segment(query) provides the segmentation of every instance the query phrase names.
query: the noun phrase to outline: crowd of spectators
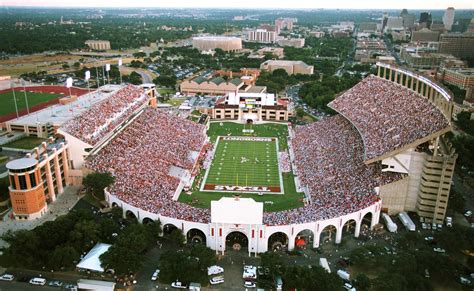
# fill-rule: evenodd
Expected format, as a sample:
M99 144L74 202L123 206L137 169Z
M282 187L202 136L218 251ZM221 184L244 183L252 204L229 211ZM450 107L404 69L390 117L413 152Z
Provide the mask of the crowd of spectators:
M140 87L132 85L128 85L120 89L105 100L94 105L90 108L74 118L63 126L65 131L79 139L89 144L94 145L110 132L118 125L124 121L141 106L148 101L147 96Z
M108 191L123 201L135 207L154 213L158 213L164 216L198 222L210 222L210 210L195 208L186 203L174 202L172 198L180 182L179 178L170 175L170 169L172 165L191 172L199 156L191 152L199 153L206 142L205 126L198 124L171 114L154 109L146 109L142 114L112 140L98 153L86 160L86 167L98 172L110 172L116 179L113 185L109 187Z
M264 223L271 225L277 225L293 223L303 223L333 218L358 211L371 205L380 200L374 188L402 178L400 174L387 172L382 174L380 165L376 163L365 165L363 159L363 144L357 131L347 119L340 115L336 115L308 125L297 127L294 136L291 141L295 155L297 174L303 186L307 187L312 203L300 208L277 212L264 213Z
M290 158L288 152L289 151L278 152L278 156L280 171L284 173L287 173L291 171L291 167Z
M425 98L419 94L398 84L372 75L366 78L330 103L329 106L350 120L360 133L365 145L365 159L368 160L379 157L441 130L449 126L449 122L439 110Z

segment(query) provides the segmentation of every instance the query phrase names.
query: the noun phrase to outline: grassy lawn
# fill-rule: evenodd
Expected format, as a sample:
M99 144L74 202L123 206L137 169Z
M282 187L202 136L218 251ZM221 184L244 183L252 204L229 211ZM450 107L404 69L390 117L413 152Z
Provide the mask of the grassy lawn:
M166 88L158 88L156 89L160 95L174 94L176 91L172 89Z
M15 112L15 105L13 97L13 92L4 93L0 94L0 115L3 115ZM28 102L29 107L45 102L63 95L59 94L41 93L37 93L27 92L27 96ZM15 94L17 102L18 110L26 108L25 96L23 91L16 89Z
M164 102L167 104L169 104L173 106L178 106L182 104L186 99L184 98L172 98L167 101Z
M224 138L220 138L209 173L207 177L206 184L221 185L250 186L274 186L279 187L280 183L278 168L278 159L277 155L276 142L272 140L266 141L258 141L224 140Z
M258 202L272 201L274 204L264 204L264 212L272 212L295 208L303 206L302 200L304 197L304 193L297 193L295 188L293 174L291 173L283 173L284 194L268 194L261 196L257 194L243 193L239 195L243 198L251 198ZM188 203L195 207L202 208L210 208L211 200L218 200L222 197L233 197L236 193L206 192L196 191L189 195L182 193L179 198L180 202Z
M303 206L303 202L304 194L296 192L293 173L282 173L284 194L265 194L261 196L251 193L239 193L240 197L251 198L258 202L272 201L273 204L264 204L264 211L268 212L272 212L295 208ZM190 195L182 193L179 198L180 202L188 203L199 208L209 208L211 200L218 200L222 197L232 197L236 193L228 192L206 192L198 190L206 171L202 170L196 178ZM287 138L288 130L286 124L263 124L253 126L255 136L266 137L278 137L280 150L287 148ZM210 123L208 134L212 142L215 142L218 136L243 136L242 130L245 125L228 122L223 122L222 127L220 122ZM271 181L278 181L278 169L271 174ZM231 174L229 178L233 181L237 177ZM236 160L240 163L241 156L237 155ZM254 169L247 169L242 173L248 173ZM230 160L231 164L235 162L230 154ZM242 185L241 178L239 178L239 185ZM223 148L219 147L222 155ZM239 166L248 166L243 163ZM216 154L219 155L219 148ZM247 175L247 185L249 180ZM263 143L265 152L265 143ZM210 171L214 171L211 167Z
M288 129L287 124L282 124L272 123L256 125L247 125L230 122L212 122L208 131L208 135L213 143L215 143L217 136L243 136L242 130L245 128L250 128L254 130L252 136L265 137L277 137L279 141L279 147L280 151L288 149L287 143Z
M0 155L0 164L6 162L9 158L6 156Z
M15 148L20 149L30 150L37 146L41 144L46 139L34 137L25 137L18 140L3 145L3 147Z

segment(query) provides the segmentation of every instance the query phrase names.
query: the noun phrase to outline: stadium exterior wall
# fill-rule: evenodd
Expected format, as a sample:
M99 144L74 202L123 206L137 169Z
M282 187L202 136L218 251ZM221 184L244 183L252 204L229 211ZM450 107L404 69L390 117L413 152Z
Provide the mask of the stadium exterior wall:
M312 232L314 236L312 248L317 248L320 244L320 238L326 227L333 226L336 230L336 236L335 243L339 244L342 239L343 229L346 223L352 220L356 222L354 236L358 238L364 217L370 212L371 217L370 229L379 223L382 202L378 201L370 206L353 213L330 219L307 223L284 225L269 226L262 224L257 225L253 224L249 225L208 223L202 223L183 220L164 216L146 211L133 206L119 199L119 198L105 190L105 197L110 207L118 206L122 208L124 217L131 212L142 224L145 219L155 220L159 220L163 226L170 224L181 230L185 236L192 229L199 229L206 237L206 245L217 252L224 254L226 249L226 238L229 233L237 231L242 233L248 238L248 251L249 255L265 252L269 250L268 241L271 235L277 233L281 233L285 234L288 240L288 249L292 251L295 247L295 240L301 231L308 230Z

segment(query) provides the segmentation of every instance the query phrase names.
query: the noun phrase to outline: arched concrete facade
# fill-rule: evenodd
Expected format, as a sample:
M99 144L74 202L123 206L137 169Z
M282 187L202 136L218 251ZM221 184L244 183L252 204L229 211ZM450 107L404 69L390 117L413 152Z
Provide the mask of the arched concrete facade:
M111 206L114 202L123 209L124 215L128 211L134 213L140 223L143 219L148 218L152 220L160 220L162 225L171 224L175 226L182 231L185 236L192 228L201 230L206 236L206 246L218 252L225 253L226 247L226 238L229 233L236 231L241 232L247 236L248 240L248 255L266 252L268 249L268 240L272 234L279 232L285 233L288 238L288 249L292 251L295 247L295 240L300 231L309 230L314 234L313 244L313 248L319 247L321 234L327 226L333 226L336 230L336 236L335 243L340 244L342 237L343 227L349 220L355 220L355 225L354 236L358 238L363 218L367 214L371 212L372 216L370 228L373 228L379 221L381 206L381 201L376 202L370 206L359 211L338 217L314 222L298 224L271 226L261 224L244 225L225 223L202 223L183 220L164 216L139 209L122 201L115 196L105 191L106 200Z

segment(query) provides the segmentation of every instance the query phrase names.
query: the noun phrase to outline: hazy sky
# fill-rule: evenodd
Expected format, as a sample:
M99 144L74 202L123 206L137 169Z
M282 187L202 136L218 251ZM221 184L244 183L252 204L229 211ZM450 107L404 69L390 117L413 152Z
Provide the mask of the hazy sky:
M440 0L436 1L428 0L399 0L395 1L377 0L334 0L330 1L306 0L218 0L151 0L38 0L0 0L0 5L9 6L31 6L54 7L224 7L247 8L337 8L345 9L350 8L363 9L367 8L382 9L388 9L392 8L397 9L405 8L410 9L444 9L449 6L453 6L457 9L474 9L474 0Z

